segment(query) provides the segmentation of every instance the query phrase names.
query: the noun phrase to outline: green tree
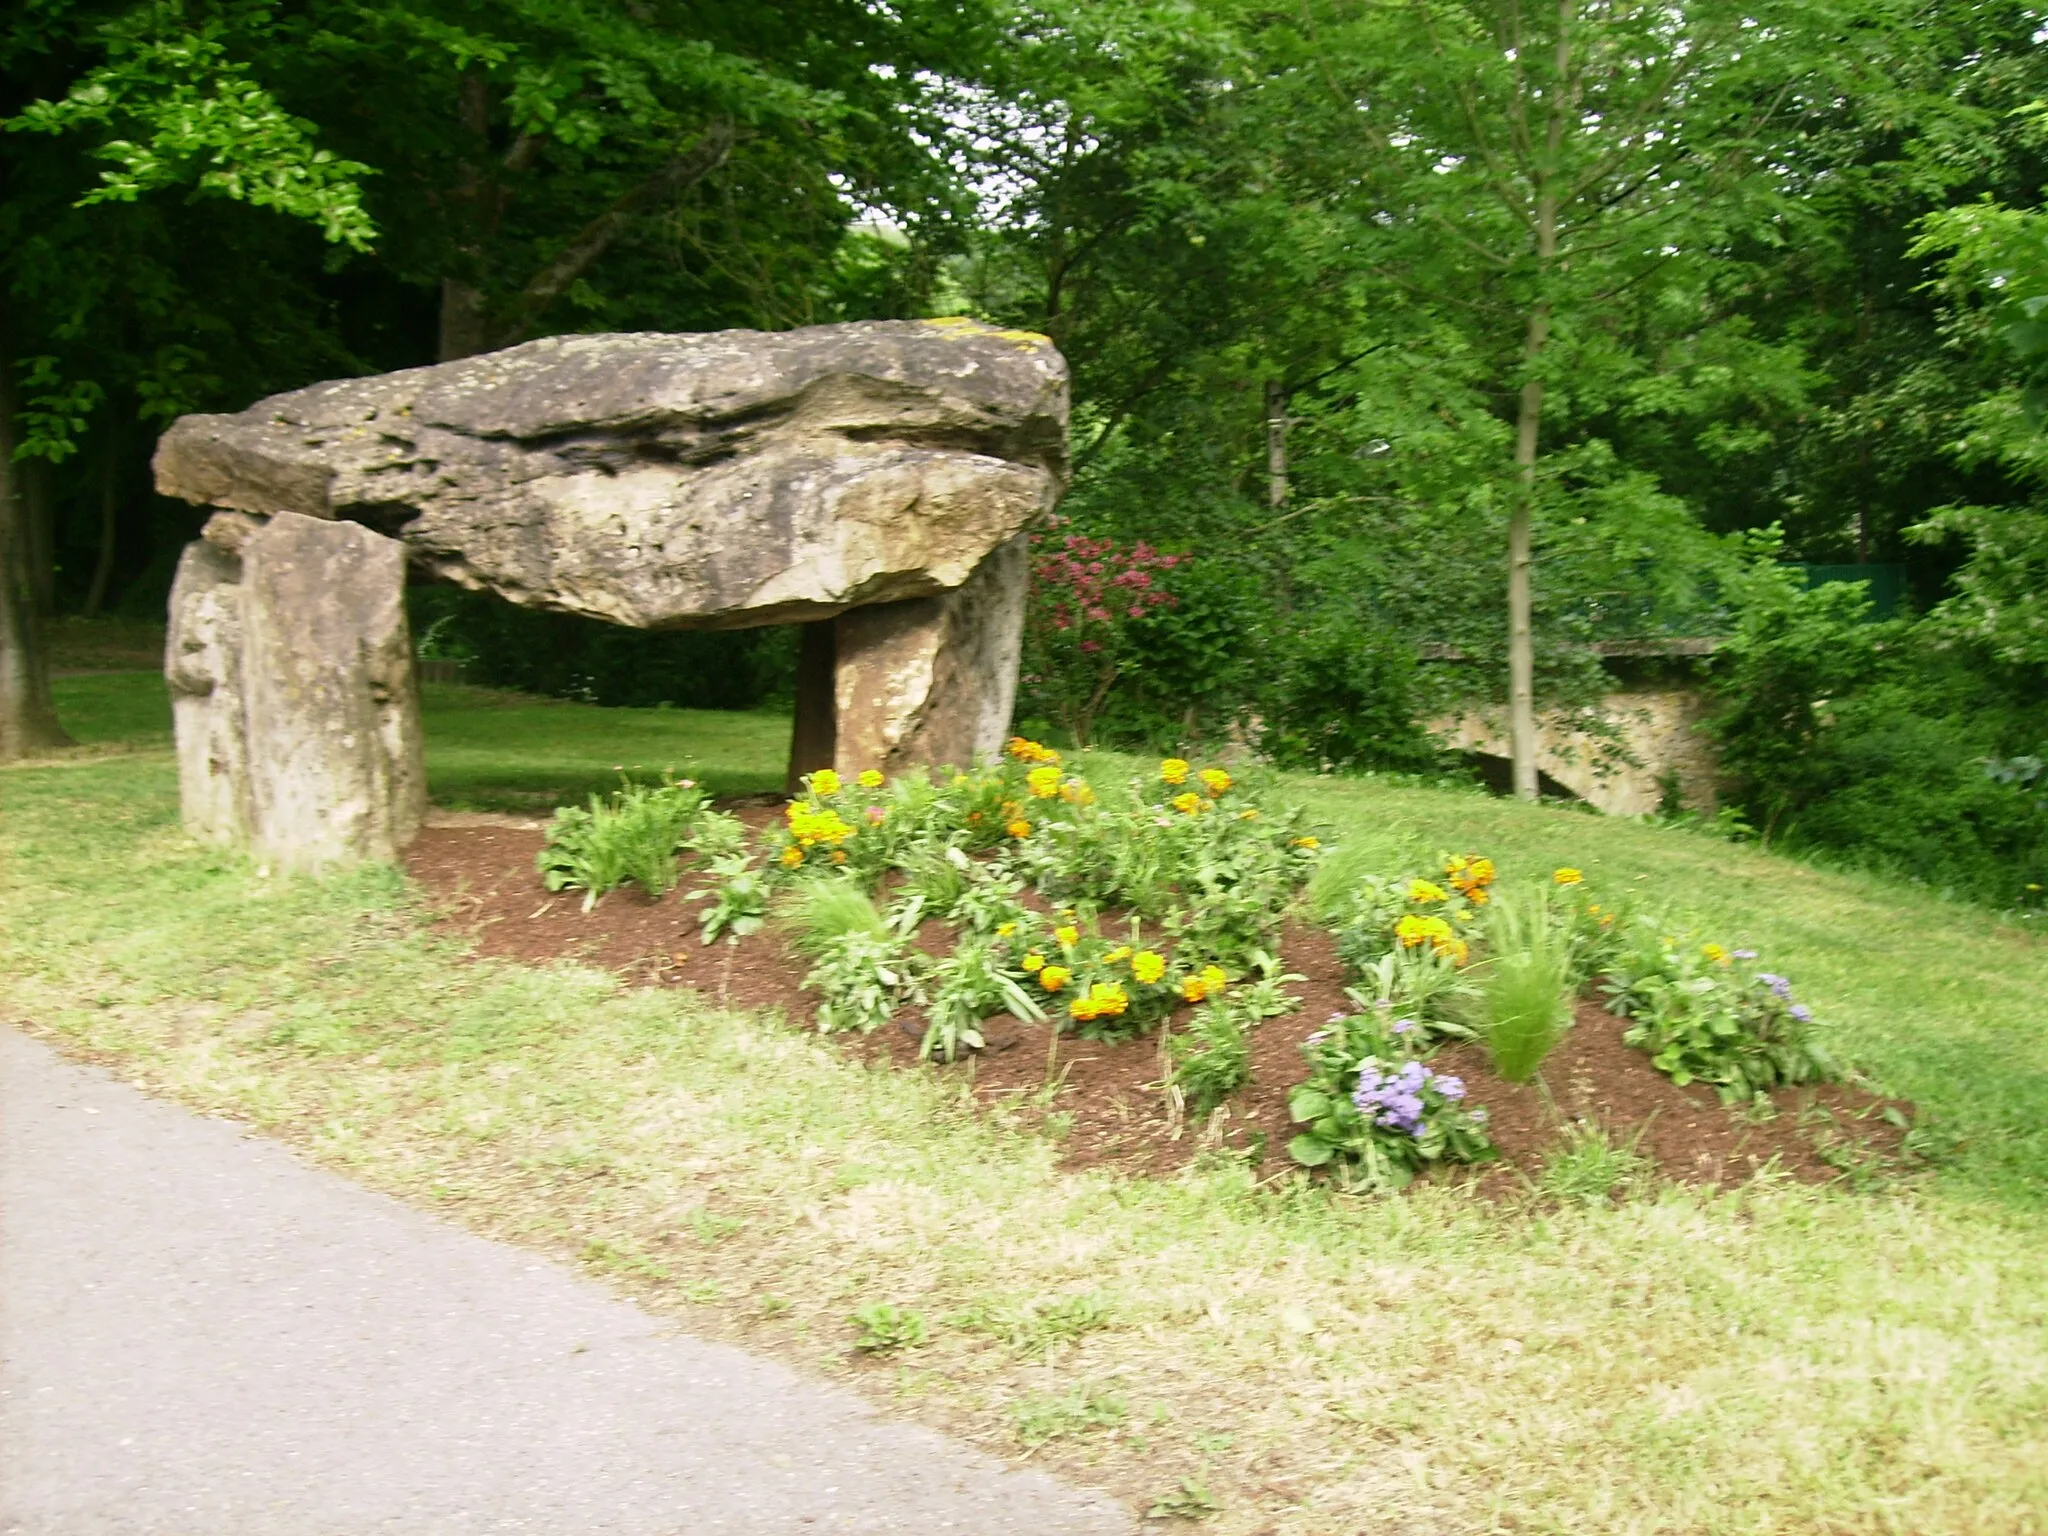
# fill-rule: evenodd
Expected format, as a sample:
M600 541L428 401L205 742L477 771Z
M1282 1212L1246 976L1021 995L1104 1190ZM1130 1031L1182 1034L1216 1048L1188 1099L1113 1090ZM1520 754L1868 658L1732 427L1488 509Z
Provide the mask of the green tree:
M1698 291L1734 236L1770 222L1778 200L1766 163L1770 129L1796 105L1814 72L1813 12L1712 1L1566 0L1526 7L1515 0L1328 0L1273 28L1266 49L1279 64L1273 108L1296 122L1314 121L1297 174L1302 191L1346 208L1377 307L1415 332L1452 332L1513 427L1505 463L1494 477L1507 510L1508 691L1516 793L1535 796L1535 656L1531 570L1539 511L1572 506L1575 453L1552 448L1552 417L1587 417L1652 378L1659 364L1638 321L1675 296Z

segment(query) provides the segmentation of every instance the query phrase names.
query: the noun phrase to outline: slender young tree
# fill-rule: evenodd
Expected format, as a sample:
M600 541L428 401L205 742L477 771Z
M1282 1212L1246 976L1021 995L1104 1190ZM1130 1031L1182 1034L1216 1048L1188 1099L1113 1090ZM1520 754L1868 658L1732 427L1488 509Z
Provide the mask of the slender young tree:
M1506 558L1510 731L1516 794L1537 794L1533 573L1541 508L1571 491L1546 458L1546 433L1552 414L1596 407L1643 365L1626 320L1655 301L1658 291L1722 251L1731 233L1769 221L1776 204L1765 133L1788 116L1813 75L1813 7L1797 32L1785 8L1697 0L1312 0L1264 39L1278 66L1267 88L1294 127L1302 192L1350 209L1359 258L1375 282L1382 312L1415 311L1456 328L1491 380L1513 443L1499 480L1509 510Z

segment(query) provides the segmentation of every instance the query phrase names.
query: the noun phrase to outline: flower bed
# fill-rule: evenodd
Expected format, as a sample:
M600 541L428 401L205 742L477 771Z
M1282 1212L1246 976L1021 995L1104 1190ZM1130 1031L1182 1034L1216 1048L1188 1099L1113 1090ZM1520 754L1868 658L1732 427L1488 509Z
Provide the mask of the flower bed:
M978 1095L1031 1104L1077 1158L1161 1167L1202 1149L1312 1168L1350 1189L1393 1189L1435 1166L1528 1160L1526 1115L1499 1115L1529 1094L1484 1053L1506 910L1528 908L1573 958L1572 987L1606 992L1615 1015L1563 1001L1558 1063L1545 1071L1565 1118L1641 1099L1633 1073L1662 1084L1664 1124L1689 1127L1675 1156L1693 1176L1727 1116L1699 1094L1755 1104L1737 1142L1822 1175L1809 1142L1757 1130L1788 1092L1833 1117L1869 1116L1875 1100L1822 1085L1838 1074L1808 1039L1809 1014L1745 952L1701 943L1597 899L1576 868L1507 879L1483 853L1459 852L1417 872L1363 869L1227 770L1169 758L1138 784L1098 790L1039 743L1016 740L999 764L958 776L813 775L796 801L739 815L697 804L678 831L646 788L565 816L535 858L564 899L525 915L524 955L567 932L644 925L660 952L644 957L648 979L692 982L738 1003L772 1005L901 1064L968 1062ZM609 808L665 830L668 857L686 856L681 890L657 901L628 889L585 910L559 834L588 843ZM1856 1125L1841 1139L1885 1142L1879 1125ZM1722 1147L1706 1160L1725 1170L1742 1154Z

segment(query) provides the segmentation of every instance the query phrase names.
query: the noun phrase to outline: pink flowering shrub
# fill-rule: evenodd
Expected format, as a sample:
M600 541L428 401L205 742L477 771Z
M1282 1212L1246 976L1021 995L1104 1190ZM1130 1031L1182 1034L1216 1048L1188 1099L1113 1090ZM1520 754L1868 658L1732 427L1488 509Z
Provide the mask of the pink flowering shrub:
M1077 745L1088 746L1097 718L1112 689L1136 660L1133 628L1154 613L1176 606L1177 599L1161 585L1160 577L1189 557L1160 553L1142 541L1126 547L1109 538L1049 533L1034 535L1028 620L1026 682L1044 702L1053 719L1072 733Z

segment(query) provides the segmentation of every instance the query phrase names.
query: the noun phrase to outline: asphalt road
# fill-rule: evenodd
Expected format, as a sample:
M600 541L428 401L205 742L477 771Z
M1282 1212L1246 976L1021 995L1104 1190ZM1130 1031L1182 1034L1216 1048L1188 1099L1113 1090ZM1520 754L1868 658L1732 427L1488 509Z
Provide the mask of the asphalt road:
M1134 1527L1110 1501L877 1414L851 1395L726 1346L683 1336L571 1270L473 1235L298 1161L282 1147L151 1098L0 1026L0 1532L8 1536L403 1536L887 1532L1108 1536Z

